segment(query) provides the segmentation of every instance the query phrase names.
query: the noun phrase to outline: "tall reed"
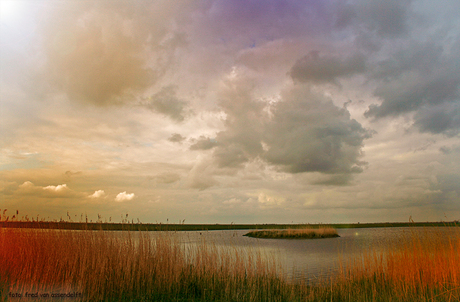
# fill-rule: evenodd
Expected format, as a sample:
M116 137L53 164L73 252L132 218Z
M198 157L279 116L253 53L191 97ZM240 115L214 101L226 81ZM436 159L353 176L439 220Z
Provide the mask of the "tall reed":
M140 301L227 300L250 301L259 300L276 301L283 300L285 293L279 289L285 283L279 278L273 263L266 262L263 255L255 251L232 249L224 252L209 244L205 244L185 250L171 233L163 233L153 237L144 232L126 233L95 231L0 229L0 281L3 298L8 298L8 293L43 292L59 289L66 291L72 290L81 291L85 301Z
M390 301L460 301L460 228L451 228L449 238L440 237L440 232L410 232L397 244L382 250L371 249L351 262L343 263L339 274L331 278L324 278L320 285L309 285L304 282L290 282L282 277L275 263L256 250L242 249L233 247L223 250L210 243L184 248L170 231L154 235L144 232L124 232L0 229L0 288L2 300L8 300L10 291L20 293L39 291L77 291L83 293L82 301Z
M353 291L355 297L359 297L364 301L460 301L460 227L445 227L442 233L439 228L426 228L421 231L414 229L401 238L397 243L379 250L370 249L352 262L343 265L336 284L341 291L348 292Z

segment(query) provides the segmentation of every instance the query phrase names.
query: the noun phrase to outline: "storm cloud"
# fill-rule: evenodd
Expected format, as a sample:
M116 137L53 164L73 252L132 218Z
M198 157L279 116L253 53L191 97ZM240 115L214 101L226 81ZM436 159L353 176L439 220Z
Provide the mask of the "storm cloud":
M263 157L270 163L279 166L283 170L291 173L314 172L320 172L328 174L345 174L362 172L362 168L365 164L360 158L364 140L371 137L370 132L362 127L360 123L350 117L349 113L346 109L335 106L330 99L316 95L310 91L308 87L295 87L294 89L285 93L282 101L276 104L273 109L273 117L267 125L263 141L269 146Z
M416 113L414 117L414 125L422 132L451 134L459 130L459 114L458 107L460 103L460 76L458 72L460 65L460 56L439 42L431 42L423 44L412 43L389 58L379 63L371 77L378 83L373 94L383 101L380 105L371 105L365 113L366 117L377 119L401 116L412 112ZM460 39L450 46L457 48L460 43Z
M215 142L203 137L200 141L192 145L192 149L213 149L213 156L215 164L220 168L230 168L237 169L241 168L247 163L257 158L276 168L280 171L290 173L320 172L326 174L340 174L342 183L347 179L344 175L361 172L366 163L361 160L364 140L371 137L371 132L362 127L360 123L351 118L347 109L338 107L333 104L332 100L311 91L311 87L307 85L297 85L285 91L278 102L272 104L268 104L254 98L251 94L250 87L237 81L229 84L224 92L225 98L221 102L221 106L226 115L225 123L226 129L216 134Z

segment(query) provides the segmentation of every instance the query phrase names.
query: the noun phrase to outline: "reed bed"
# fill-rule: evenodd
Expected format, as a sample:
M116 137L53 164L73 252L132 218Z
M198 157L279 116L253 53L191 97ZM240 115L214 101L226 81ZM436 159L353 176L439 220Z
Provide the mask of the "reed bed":
M11 298L10 293L41 292L80 292L83 294L72 301L460 301L460 228L451 228L450 238L441 238L437 232L409 233L396 245L383 250L370 250L353 261L342 264L338 276L323 278L321 285L310 285L300 282L294 282L284 279L275 261L254 250L231 247L224 251L208 243L185 249L175 238L173 233L167 232L154 236L144 232L124 232L0 229L0 288L2 301L21 301L25 299ZM52 298L34 298L33 301L50 301Z
M163 233L153 237L144 232L113 233L101 231L26 230L22 229L0 229L0 286L3 300L13 299L9 293L19 293L24 297L26 293L59 291L64 292L82 292L82 297L78 300L89 301L226 301L253 301L257 300L276 301L285 300L285 291L280 290L284 283L278 276L275 264L259 252L232 248L225 253L211 244L204 244L186 250L175 239L173 233Z
M449 232L442 232L437 228L427 228L422 231L418 230L413 230L402 237L396 245L387 247L381 251L369 250L360 257L348 264L342 265L337 284L340 290L348 291L349 288L355 288L355 295L362 297L362 301L460 301L460 227L443 227Z
M302 228L294 229L270 230L262 230L252 231L244 235L245 236L258 238L287 239L310 239L327 238L340 237L335 229L328 227L323 228Z

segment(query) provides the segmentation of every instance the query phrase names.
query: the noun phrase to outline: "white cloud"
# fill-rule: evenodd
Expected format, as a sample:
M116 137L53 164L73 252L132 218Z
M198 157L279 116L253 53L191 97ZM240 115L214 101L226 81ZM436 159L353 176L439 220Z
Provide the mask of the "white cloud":
M61 198L74 197L80 194L68 188L66 184L58 185L57 186L51 185L44 187L36 185L29 181L25 181L23 184L19 185L16 194L21 195L27 195L39 197L54 198Z
M90 198L96 198L105 197L106 194L104 190L99 190L95 191L92 195L87 196Z
M126 191L120 193L116 196L115 201L120 202L129 201L127 200L132 200L135 196L135 194L133 193L126 193Z
M67 185L65 184L61 184L63 185L53 186L52 185L42 188L45 190L57 192L60 192L65 190L68 189Z

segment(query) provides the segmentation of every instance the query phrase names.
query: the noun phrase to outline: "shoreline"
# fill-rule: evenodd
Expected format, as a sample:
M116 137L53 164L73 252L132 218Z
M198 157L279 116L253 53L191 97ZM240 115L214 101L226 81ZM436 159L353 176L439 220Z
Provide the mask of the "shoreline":
M18 221L0 221L0 228L19 228L42 229L88 230L126 231L200 231L223 230L277 229L292 229L329 227L337 229L358 228L406 227L445 227L460 226L460 221L442 222L398 222L376 223L353 223L331 224L176 224L148 223L144 224L140 223L103 223L65 222L67 221L58 222L42 221L44 222Z

